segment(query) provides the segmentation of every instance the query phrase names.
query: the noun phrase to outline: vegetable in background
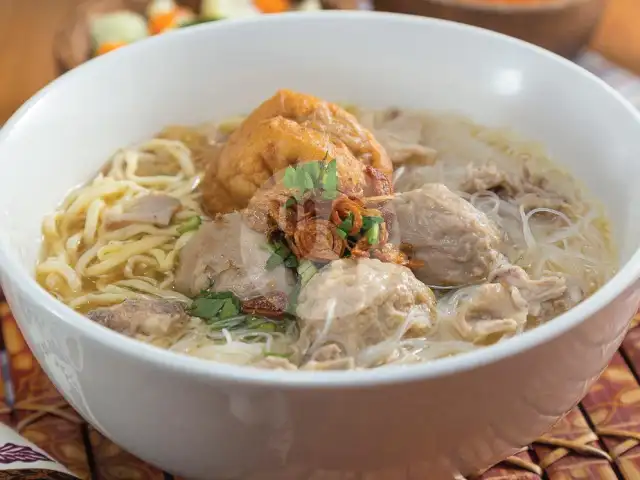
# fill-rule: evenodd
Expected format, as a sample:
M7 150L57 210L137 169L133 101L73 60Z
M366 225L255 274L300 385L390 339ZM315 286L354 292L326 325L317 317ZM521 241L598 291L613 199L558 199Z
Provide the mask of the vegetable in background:
M256 16L261 14L261 12L254 4L253 0L203 0L201 6L201 16L205 18L236 18Z
M92 20L90 27L90 32L95 52L101 51L105 53L119 47L150 36L144 16L128 11L118 11L112 13L101 15Z
M123 42L107 42L102 44L97 48L95 52L96 56L102 55L127 45L127 43Z
M189 9L182 6L174 0L150 0L144 16L131 11L122 10L97 16L91 23L90 30L94 55L102 55L141 39L175 29L228 18L237 18L284 12L291 10L320 10L321 6L319 0L305 0L301 2L294 2L290 0L202 0L201 11L199 16Z
M256 7L263 13L280 13L288 11L291 7L291 2L288 0L253 0Z
M152 34L159 34L167 31L185 26L189 24L197 18L195 14L190 10L180 6L173 0L152 0L147 9L147 16L149 25L149 29Z

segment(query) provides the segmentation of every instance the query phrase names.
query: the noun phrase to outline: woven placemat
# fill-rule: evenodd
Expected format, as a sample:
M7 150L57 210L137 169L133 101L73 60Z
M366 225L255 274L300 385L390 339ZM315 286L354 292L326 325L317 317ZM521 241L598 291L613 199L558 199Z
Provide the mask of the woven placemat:
M635 319L620 351L580 405L576 407L547 434L530 446L479 476L476 480L518 480L617 479L636 480L640 478L640 385L638 375L640 371L640 314ZM4 391L0 390L0 421L12 427L30 441L44 450L81 479L104 480L169 480L176 478L145 463L124 451L101 435L83 420L66 402L50 382L28 348L6 303L0 299L0 375L5 386Z

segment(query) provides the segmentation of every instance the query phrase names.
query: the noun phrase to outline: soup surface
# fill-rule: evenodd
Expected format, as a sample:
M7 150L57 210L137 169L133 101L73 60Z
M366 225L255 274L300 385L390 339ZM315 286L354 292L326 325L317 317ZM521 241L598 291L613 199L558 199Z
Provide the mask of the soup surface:
M344 370L417 363L477 349L505 340L565 312L592 294L614 273L617 262L606 216L570 175L553 165L540 147L501 130L486 128L454 115L392 109L377 111L336 105L305 94L281 90L245 117L201 126L170 126L145 143L118 151L89 183L74 190L43 223L43 253L35 273L40 284L64 303L110 329L166 349L214 361L288 370Z

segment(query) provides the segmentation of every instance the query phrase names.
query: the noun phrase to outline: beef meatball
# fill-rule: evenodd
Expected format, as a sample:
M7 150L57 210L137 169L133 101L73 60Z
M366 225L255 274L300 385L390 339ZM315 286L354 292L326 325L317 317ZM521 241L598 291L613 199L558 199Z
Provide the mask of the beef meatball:
M501 241L500 232L491 220L482 212L442 184L425 184L422 188L399 194L393 200L400 238L403 243L411 245L415 258L425 265L414 270L417 278L429 285L448 286L460 286L477 283L486 279L495 264L499 254L497 250Z
M267 246L267 240L265 236L250 229L244 225L241 215L237 212L217 218L212 222L204 223L197 232L180 251L179 262L176 274L175 285L178 291L189 296L194 296L202 290L210 288L214 291L230 291L243 301L277 291L287 293L291 290L294 281L292 273L282 265L270 270L266 269L265 265L271 253Z
M362 349L390 339L426 335L435 324L435 298L431 290L418 280L408 268L395 264L382 262L375 259L362 258L337 260L327 265L308 282L300 294L297 314L303 335L309 339L312 349L317 349L329 344L339 344L346 357L354 357Z

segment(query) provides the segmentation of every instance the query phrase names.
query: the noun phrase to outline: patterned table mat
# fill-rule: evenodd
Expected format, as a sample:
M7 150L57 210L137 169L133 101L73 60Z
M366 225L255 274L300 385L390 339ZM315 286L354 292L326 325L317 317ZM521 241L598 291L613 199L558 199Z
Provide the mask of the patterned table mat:
M580 404L576 407L547 434L528 447L479 476L475 480L524 480L615 479L640 480L640 313L635 319L623 345L607 369ZM0 422L9 425L84 480L170 480L176 478L145 463L116 446L86 423L66 402L50 382L28 348L0 291L0 380L4 385L4 391L0 388ZM640 79L596 54L588 51L576 61L605 80L640 108Z
M592 388L580 405L576 407L546 435L530 446L481 475L475 480L522 480L617 479L640 480L640 386L638 374L640 370L640 313L635 319L622 347L605 372ZM116 446L86 423L66 402L48 379L28 348L6 303L0 301L0 376L6 388L0 391L0 421L12 427L83 480L170 480L176 478L145 463Z
M601 78L617 90L633 104L640 109L640 77L629 71L621 68L614 64L595 52L587 51L576 60L577 63Z

